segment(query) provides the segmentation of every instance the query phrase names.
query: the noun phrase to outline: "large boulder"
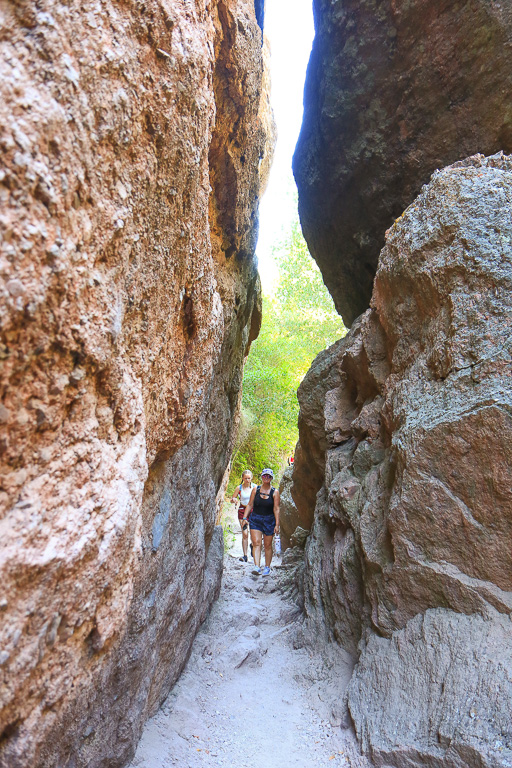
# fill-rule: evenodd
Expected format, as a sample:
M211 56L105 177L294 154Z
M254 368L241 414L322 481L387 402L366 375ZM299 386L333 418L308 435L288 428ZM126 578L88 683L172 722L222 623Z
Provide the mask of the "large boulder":
M377 272L371 308L355 323L331 360L341 384L324 394L325 433L310 456L313 462L321 445L326 442L324 483L317 496L313 530L306 549L305 602L308 626L315 634L333 638L356 655L363 648L362 660L353 677L351 712L364 746L379 755L377 764L411 768L419 766L505 765L493 745L495 737L505 749L512 749L512 732L502 727L510 698L510 665L505 647L499 647L510 628L512 605L512 568L509 549L512 538L512 386L510 375L512 352L512 159L501 155L488 158L479 155L435 173L430 183L388 232ZM485 658L485 670L475 671L471 683L464 679L462 667L451 675L449 658L474 658L475 670L482 661L482 637L497 645ZM472 690L482 698L481 721L460 725ZM437 642L441 664L424 671L424 657ZM314 369L302 383L303 391L317 387ZM445 726L428 718L442 707ZM417 711L404 703L401 710L395 703L402 697L405 702L419 702ZM436 620L422 624L420 618L434 615ZM379 701L388 701L383 714ZM449 753L450 733L455 740Z
M260 323L259 285L254 258L260 168L268 166L268 97L263 90L262 31L256 19L253 0L123 3L44 0L1 5L0 144L1 307L0 496L0 765L18 768L121 766L131 755L145 719L157 709L184 665L195 633L220 586L222 535L215 526L216 500L230 456L239 402L243 361Z
M349 686L349 705L363 749L371 756L374 765L398 768L423 765L433 768L465 768L472 765L481 768L505 768L512 764L512 729L510 718L512 707L512 655L510 641L512 622L508 616L492 614L488 617L459 614L439 609L432 609L412 619L390 639L372 635L359 661L357 672Z
M310 251L322 270L323 277L347 326L368 307L379 253L384 244L384 232L418 194L434 170L476 153L512 152L512 113L507 96L512 87L512 9L509 3L473 0L457 3L444 0L337 0L314 0L316 34L306 80L304 121L294 160L294 170L299 190L299 207L302 226Z

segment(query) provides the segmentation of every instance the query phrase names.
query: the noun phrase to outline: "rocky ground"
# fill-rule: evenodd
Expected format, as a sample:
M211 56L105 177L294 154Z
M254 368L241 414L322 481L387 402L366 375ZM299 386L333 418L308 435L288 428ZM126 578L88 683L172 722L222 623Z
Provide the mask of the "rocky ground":
M348 722L339 703L339 681L350 677L351 661L341 652L329 660L302 646L300 614L296 606L284 598L282 587L286 581L286 574L279 561L275 561L271 577L265 578L251 574L251 565L239 562L242 538L237 534L232 548L226 556L221 595L194 642L192 653L184 672L162 708L147 724L131 768L168 768L175 766L194 768L201 766L248 767L258 763L269 767L291 765L301 768L312 765L364 767L369 765L359 754ZM336 701L331 687L336 679Z

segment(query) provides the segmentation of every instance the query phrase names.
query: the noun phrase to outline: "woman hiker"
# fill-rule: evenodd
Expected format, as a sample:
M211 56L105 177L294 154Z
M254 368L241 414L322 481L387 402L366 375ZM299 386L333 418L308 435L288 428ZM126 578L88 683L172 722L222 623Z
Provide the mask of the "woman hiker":
M273 535L279 533L279 491L272 487L273 471L269 469L264 469L261 474L262 484L252 491L249 503L245 509L242 521L242 526L248 526L245 521L249 520L255 567L252 573L268 576L270 572L270 566L272 559L272 543ZM264 539L265 557L265 566L262 571L260 566L262 535Z
M238 559L244 562L248 562L247 551L248 553L248 528L246 524L243 524L243 518L245 510L250 498L252 490L256 488L256 484L251 482L253 477L252 472L247 470L242 473L242 483L235 489L231 502L235 504L238 496L240 500L240 504L238 510L238 517L242 530L242 542L243 556Z

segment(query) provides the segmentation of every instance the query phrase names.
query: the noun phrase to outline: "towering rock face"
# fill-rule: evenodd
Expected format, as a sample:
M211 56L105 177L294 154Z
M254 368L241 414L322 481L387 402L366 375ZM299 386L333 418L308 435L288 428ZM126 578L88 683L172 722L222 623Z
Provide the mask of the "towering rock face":
M15 768L121 766L131 755L143 723L163 699L183 667L196 629L219 587L223 538L215 526L216 502L230 454L238 407L243 361L260 323L259 288L253 257L261 168L268 166L268 101L263 89L262 33L252 0L224 0L61 3L45 0L41 3L4 3L0 9L1 55L0 140L3 164L0 174L1 258L0 262L2 390L0 406L1 461L0 572L0 765Z
M314 0L316 33L306 84L304 122L293 166L300 192L299 203L301 222L311 252L319 265L337 308L348 326L368 305L380 250L384 244L384 232L416 196L433 171L477 152L491 154L501 150L512 152L512 114L507 96L512 86L512 10L509 3L472 0L457 3L444 0L383 0Z
M512 387L510 372L512 357L512 158L499 155L488 158L479 155L435 173L429 185L389 230L379 263L370 309L356 321L347 337L318 358L302 385L302 402L318 399L319 381L337 377L340 383L323 393L324 434L319 433L317 416L300 407L316 441L304 451L306 467L316 460L324 445L324 481L317 497L313 530L306 551L305 602L309 628L361 655L349 688L348 704L360 741L377 766L415 767L506 766L512 761L512 734L510 723L512 664L509 639L512 628L512 571L510 553L512 535ZM295 467L292 493L301 479L299 466Z
M316 36L306 84L304 124L294 160L303 230L341 315L352 328L346 338L317 358L301 387L300 444L290 491L289 529L309 518L312 530L306 550L304 595L307 623L315 636L340 643L359 659L348 692L348 704L361 744L377 766L448 768L505 766L512 763L510 716L512 665L509 649L512 579L510 564L512 463L511 308L511 231L512 161L498 151L512 152L511 115L506 97L512 82L512 11L508 4L471 0L466 2L314 0ZM417 198L430 173L461 160L437 173Z

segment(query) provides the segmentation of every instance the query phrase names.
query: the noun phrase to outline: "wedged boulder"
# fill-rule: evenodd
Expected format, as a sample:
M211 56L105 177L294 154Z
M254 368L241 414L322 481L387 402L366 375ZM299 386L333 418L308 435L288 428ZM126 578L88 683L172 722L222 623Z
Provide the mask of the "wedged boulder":
M387 233L376 276L371 308L358 320L330 360L340 385L325 393L323 407L325 427L312 452L311 462L326 442L324 483L318 492L312 532L307 542L304 596L308 628L314 635L336 640L356 656L360 639L367 645L362 657L372 668L374 692L365 705L373 712L371 698L387 678L372 661L375 648L398 648L421 624L415 623L433 609L444 609L440 619L449 627L464 627L462 616L472 617L468 624L503 639L512 607L512 569L509 550L512 539L512 382L510 376L512 350L512 159L501 154L487 158L479 155L435 173L427 187ZM399 723L399 741L386 752L387 736L381 741L379 719L372 714L363 724L363 704L356 704L353 715L365 746L381 754L379 766L463 766L463 757L438 758L417 750L420 716ZM471 765L500 765L490 742L474 737L470 728L460 737ZM455 723L457 709L465 706L463 686L444 699L445 717ZM498 668L499 646L486 663L489 677L507 682L502 668ZM414 698L415 668L404 658L399 674L403 682L411 674L411 702ZM502 722L507 697L488 700L498 723ZM317 387L315 377L305 376L302 395ZM424 698L436 702L435 677ZM478 657L477 631L468 630L474 652ZM436 642L450 646L451 640L439 631ZM392 641L372 640L374 634ZM312 427L320 421L316 413Z
M12 768L115 768L130 759L144 722L165 697L184 665L195 633L220 585L222 535L215 526L216 500L231 453L240 394L243 359L258 332L261 313L254 249L261 166L268 166L268 96L264 92L262 36L252 0L222 0L205 3L43 2L3 4L0 13L0 143L3 151L0 178L0 356L3 362L0 378L0 676L0 764Z
M347 327L368 307L379 254L384 244L384 232L420 192L434 170L479 152L490 155L499 151L512 152L512 115L506 95L512 88L512 10L510 4L473 0L459 4L442 0L411 0L407 2L363 0L314 0L316 34L306 80L304 120L294 159L294 171L299 191L299 207L302 226L310 251L322 270L323 278Z

